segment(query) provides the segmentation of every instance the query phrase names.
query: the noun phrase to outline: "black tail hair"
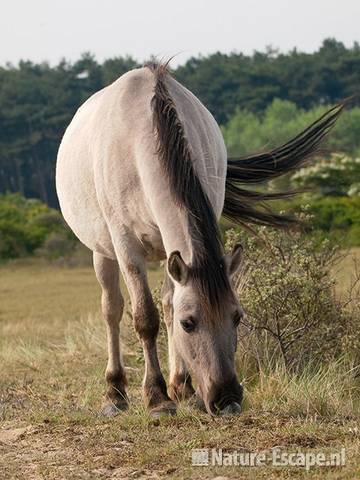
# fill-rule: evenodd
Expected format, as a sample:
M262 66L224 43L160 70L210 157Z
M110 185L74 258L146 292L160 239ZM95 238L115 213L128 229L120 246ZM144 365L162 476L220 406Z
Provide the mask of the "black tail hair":
M297 191L268 193L242 188L238 184L260 184L304 166L310 158L322 151L320 147L323 139L334 126L348 102L348 99L332 108L297 136L285 144L270 151L239 158L232 158L228 159L226 182L225 199L223 215L231 221L248 227L248 223L287 228L298 222L292 217L273 212L267 204L267 201L292 197Z

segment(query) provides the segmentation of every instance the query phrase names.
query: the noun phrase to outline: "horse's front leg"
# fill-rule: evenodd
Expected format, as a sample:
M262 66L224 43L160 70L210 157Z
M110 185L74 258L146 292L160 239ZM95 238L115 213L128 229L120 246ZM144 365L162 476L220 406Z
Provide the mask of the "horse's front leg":
M136 331L141 341L143 349L145 362L145 372L143 384L143 395L145 403L149 410L152 416L157 417L163 414L176 414L176 405L169 397L167 393L166 383L163 377L160 367L158 358L156 342L159 329L159 315L152 298L151 292L148 284L144 259L138 256L128 257L119 263L126 281L131 299L133 318Z

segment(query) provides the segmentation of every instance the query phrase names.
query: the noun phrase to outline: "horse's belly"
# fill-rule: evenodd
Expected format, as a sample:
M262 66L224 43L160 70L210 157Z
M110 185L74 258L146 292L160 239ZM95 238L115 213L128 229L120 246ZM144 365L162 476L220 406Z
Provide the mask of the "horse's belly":
M65 220L79 240L90 249L103 255L110 258L116 258L108 228L98 203L92 170L90 163L90 159L78 151L67 151L66 146L60 147L57 163L56 180L57 192L62 213Z

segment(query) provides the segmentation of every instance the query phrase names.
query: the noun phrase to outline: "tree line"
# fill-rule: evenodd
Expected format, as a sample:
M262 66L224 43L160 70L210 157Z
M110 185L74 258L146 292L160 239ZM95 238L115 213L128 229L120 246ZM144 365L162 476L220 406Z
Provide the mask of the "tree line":
M235 124L241 123L240 114L253 124L268 125L269 109L275 99L292 103L287 104L288 113L295 108L302 112L311 110L318 111L319 107L333 104L356 93L360 80L360 45L356 42L350 49L334 39L326 39L317 52L309 54L294 50L287 53L280 53L270 47L264 52L255 52L251 55L236 53L227 54L217 53L204 57L191 58L184 64L174 70L174 76L201 99L223 127L232 150L241 153L250 146L240 140L236 140ZM63 133L76 110L91 94L109 84L128 70L139 66L139 62L129 56L112 58L100 63L88 52L73 64L64 60L54 67L46 63L36 64L25 60L15 66L10 64L0 68L0 193L18 192L29 198L38 198L52 206L57 206L54 179L56 154ZM351 154L358 149L358 123L359 113L354 113L347 125L351 131L341 148ZM276 103L273 109L273 128L268 127L267 134L274 135L281 122L281 118L276 116ZM249 143L251 148L250 136L257 133L248 129ZM355 98L352 105L357 105L359 100Z

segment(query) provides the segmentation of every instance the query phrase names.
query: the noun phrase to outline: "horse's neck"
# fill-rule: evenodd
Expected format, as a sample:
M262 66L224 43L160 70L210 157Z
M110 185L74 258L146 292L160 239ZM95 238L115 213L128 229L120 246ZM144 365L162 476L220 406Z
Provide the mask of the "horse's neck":
M167 205L156 214L156 219L161 235L163 244L168 258L173 251L178 251L181 253L182 257L187 264L191 264L194 249L195 247L193 240L190 234L189 229L186 212L173 203L172 200Z
M189 229L188 213L185 207L179 206L175 201L170 189L167 179L164 174L157 158L151 158L147 157L149 161L142 161L142 168L137 172L141 178L145 195L144 200L144 204L151 207L152 219L151 223L155 223L160 232L162 243L166 253L167 259L173 251L179 251L186 263L190 264L193 258L193 253L199 247L194 240ZM209 189L206 192L214 204L218 194ZM154 146L147 148L147 151L154 151ZM214 214L219 217L219 210ZM219 190L221 194L221 188Z

